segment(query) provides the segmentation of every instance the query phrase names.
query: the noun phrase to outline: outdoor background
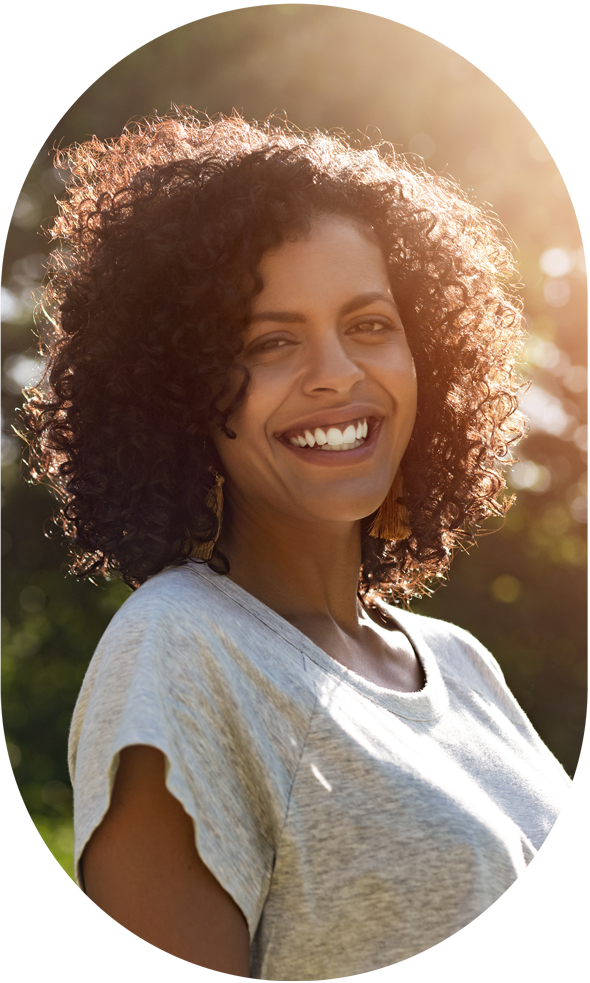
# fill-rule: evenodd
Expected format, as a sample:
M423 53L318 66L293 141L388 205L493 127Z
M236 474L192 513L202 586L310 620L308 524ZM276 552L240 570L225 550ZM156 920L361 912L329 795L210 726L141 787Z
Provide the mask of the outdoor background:
M511 688L546 743L573 775L584 730L585 696L586 350L585 272L579 231L567 190L547 150L521 112L486 76L440 43L386 19L330 6L281 5L250 8L209 17L167 34L134 52L95 83L57 124L36 159L16 205L4 259L2 378L3 715L9 752L21 794L41 834L60 863L71 874L71 793L66 762L67 734L74 702L90 657L102 632L128 591L122 584L80 584L66 574L64 546L44 535L54 504L45 489L25 485L19 464L20 442L10 432L21 388L39 372L32 314L49 244L39 228L50 223L62 185L52 163L52 147L88 138L116 136L130 118L168 110L173 103L212 113L239 108L249 119L284 113L296 125L379 135L402 152L419 155L434 169L450 174L479 199L491 204L512 240L521 271L529 337L523 370L533 384L523 403L532 425L509 481L518 498L502 530L482 538L469 555L457 555L449 580L434 596L415 602L412 610L458 623L474 633L497 656Z

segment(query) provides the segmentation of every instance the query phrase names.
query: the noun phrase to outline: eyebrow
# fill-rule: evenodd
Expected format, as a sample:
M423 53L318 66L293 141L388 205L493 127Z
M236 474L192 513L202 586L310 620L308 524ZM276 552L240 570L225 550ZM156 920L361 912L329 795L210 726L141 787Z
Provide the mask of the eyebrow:
M389 295L379 292L370 292L355 296L345 303L339 310L339 315L343 316L367 306L377 301L385 302L397 310L395 303ZM296 312L267 310L253 314L250 320L250 324L266 321L272 321L278 323L306 323L306 317L301 313Z

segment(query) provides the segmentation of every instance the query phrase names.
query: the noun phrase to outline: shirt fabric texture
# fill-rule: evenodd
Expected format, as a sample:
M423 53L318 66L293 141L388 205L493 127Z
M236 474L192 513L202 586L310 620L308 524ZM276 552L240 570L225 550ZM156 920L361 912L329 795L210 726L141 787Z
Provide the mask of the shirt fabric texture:
M135 744L154 745L166 756L166 785L193 820L198 854L247 917L251 941L251 977L275 980L319 980L358 974L406 959L459 931L503 894L539 850L569 793L570 779L537 735L507 687L497 661L470 634L456 626L389 607L391 618L411 641L427 679L420 693L399 693L382 688L340 665L287 621L225 577L193 562L158 574L131 595L111 621L90 664L75 708L70 737L70 765L74 794L76 871L85 845L106 814L122 748Z

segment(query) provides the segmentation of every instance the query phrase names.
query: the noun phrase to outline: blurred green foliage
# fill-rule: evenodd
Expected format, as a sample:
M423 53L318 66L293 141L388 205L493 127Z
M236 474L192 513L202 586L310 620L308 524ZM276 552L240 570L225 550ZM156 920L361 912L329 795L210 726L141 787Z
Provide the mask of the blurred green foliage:
M585 277L579 229L565 185L539 136L509 98L469 62L426 36L385 19L341 8L307 5L251 7L207 18L168 33L129 55L86 91L57 125L34 162L15 209L5 253L3 303L3 557L3 711L9 751L21 793L42 837L64 868L71 874L71 794L66 761L67 732L77 692L97 641L128 590L118 582L94 586L67 576L63 544L44 535L53 506L46 489L26 487L20 474L18 441L9 435L21 388L37 372L32 312L49 246L38 228L50 221L63 183L52 164L52 147L97 136L116 136L131 117L166 112L173 103L212 113L238 108L250 119L285 114L294 124L382 137L399 151L421 155L433 169L450 174L479 199L491 203L514 243L524 283L525 310L530 332L524 369L533 386L525 401L531 417L531 433L520 448L521 464L510 479L519 496L501 531L481 538L470 554L457 556L447 585L413 605L416 611L452 621L469 629L495 653L514 692L544 740L572 774L575 769L583 732L585 707L585 530L586 468Z
M54 538L46 538L42 533L52 505L45 488L24 486L18 464L3 465L3 529L2 544L5 556L3 582L2 651L2 707L9 753L23 799L39 831L60 863L71 873L73 843L71 830L72 796L66 757L67 738L72 711L86 668L98 640L112 616L130 591L121 581L97 586L64 576L64 547Z

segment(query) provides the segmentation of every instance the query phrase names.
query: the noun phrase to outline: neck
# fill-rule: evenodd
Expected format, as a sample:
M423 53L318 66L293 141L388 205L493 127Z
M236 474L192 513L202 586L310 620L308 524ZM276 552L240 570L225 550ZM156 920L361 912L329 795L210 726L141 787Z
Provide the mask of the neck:
M225 525L218 544L230 562L230 578L290 622L297 624L303 618L326 617L344 628L358 626L357 594L361 553L360 522L306 522L253 509L246 504L233 505L231 519Z

